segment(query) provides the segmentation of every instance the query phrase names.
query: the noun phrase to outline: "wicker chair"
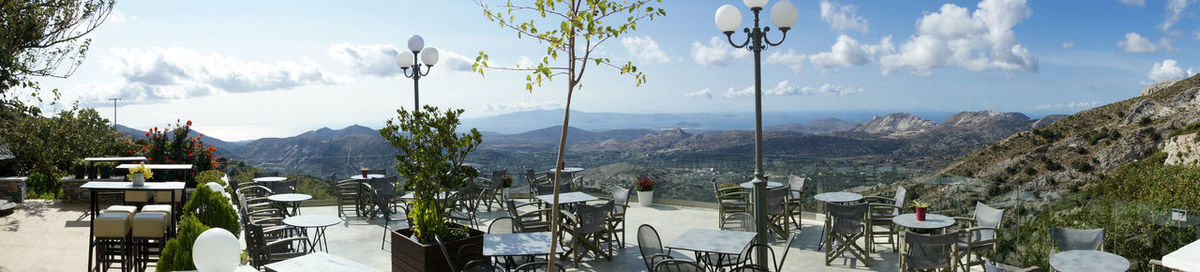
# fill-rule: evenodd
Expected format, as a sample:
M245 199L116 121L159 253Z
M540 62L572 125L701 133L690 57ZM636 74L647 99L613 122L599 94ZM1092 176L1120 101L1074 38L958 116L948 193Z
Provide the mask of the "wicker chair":
M706 272L705 268L697 263L684 260L678 260L673 259L661 261L655 264L652 271L657 272Z
M870 227L867 216L869 205L865 203L850 205L844 205L833 203L826 203L826 216L825 225L830 226L826 231L825 263L828 267L836 258L844 256L846 252L850 252L855 258L861 260L865 266L869 266L869 252L855 243L859 239L865 238L865 229ZM837 248L832 248L836 241Z
M959 237L957 233L949 233L938 235L930 235L920 234L909 231L904 234L904 244L901 249L900 258L903 258L901 271L933 271L937 270L948 271L955 271L955 259Z
M571 236L569 240L561 240L563 245L568 251L564 255L573 253L572 261L577 268L580 260L580 255L588 251L594 252L599 257L604 257L611 262L612 256L612 248L601 246L604 242L613 243L612 233L608 231L608 219L613 210L614 203L610 201L603 204L594 206L590 205L577 205L575 213L562 210L560 231Z
M885 238L887 244L891 246L894 252L898 250L897 243L900 228L893 223L892 218L899 215L906 200L907 194L907 190L903 187L898 186L895 193L895 196L891 198L879 196L874 196L864 197L864 202L870 203L869 221L871 226L867 230L867 252L875 252L876 239L881 238ZM876 226L883 226L882 230Z
M1104 228L1083 230L1054 227L1051 230L1051 237L1052 241L1057 248L1062 251L1073 250L1098 250L1103 251L1104 233Z
M1003 216L1004 210L993 208L981 202L977 202L975 208L972 218L955 218L955 220L961 222L967 227L963 229L959 230L960 236L960 240L957 246L959 255L957 261L963 271L969 271L969 267L977 265L982 266L986 263L981 253L984 251L997 252L996 238Z
M638 237L638 244L641 255L648 271L654 271L655 264L659 261L673 259L670 255L670 251L665 251L662 246L661 241L657 232L651 225L644 224L639 227L637 235Z

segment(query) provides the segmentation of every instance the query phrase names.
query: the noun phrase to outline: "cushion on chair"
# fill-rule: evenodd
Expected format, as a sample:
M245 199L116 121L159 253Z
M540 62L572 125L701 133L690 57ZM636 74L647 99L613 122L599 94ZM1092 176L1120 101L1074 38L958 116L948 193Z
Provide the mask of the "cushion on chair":
M122 212L106 212L104 213L100 213L95 219L93 233L96 238L124 238L130 230L130 222L131 214Z
M162 238L165 232L167 223L167 214L156 212L142 212L134 215L132 226L133 237L142 238Z
M113 205L101 211L101 213L116 212L121 212L129 214L133 214L137 212L137 207L133 206L123 205Z
M171 214L172 209L171 205L167 204L157 204L153 205L144 205L141 211L144 213L149 212L162 213L167 215Z

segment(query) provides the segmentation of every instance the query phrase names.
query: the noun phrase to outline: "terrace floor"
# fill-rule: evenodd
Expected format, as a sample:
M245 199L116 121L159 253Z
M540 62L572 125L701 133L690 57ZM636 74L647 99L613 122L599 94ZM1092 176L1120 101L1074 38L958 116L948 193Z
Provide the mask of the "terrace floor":
M24 202L13 214L0 218L0 272L15 271L80 271L87 263L88 219L86 215L87 203L33 200ZM586 256L577 268L567 269L571 271L646 271L636 244L636 229L642 224L650 224L657 229L665 245L691 228L717 229L717 210L708 208L659 205L643 208L634 202L627 214L626 246L609 261ZM853 259L841 259L828 266L823 263L823 252L817 250L821 229L820 221L805 219L799 239L793 243L785 262L785 270L850 271L897 271L897 256L888 245L877 246L877 252L871 255L870 268ZM380 222L351 217L341 224L327 228L329 253L387 271L390 271L390 251L379 249L383 232ZM302 214L336 214L336 206L301 207ZM480 210L479 217L485 227L492 218L503 216L503 212ZM673 252L677 258L693 259L691 252ZM777 255L783 252L783 240L772 244Z

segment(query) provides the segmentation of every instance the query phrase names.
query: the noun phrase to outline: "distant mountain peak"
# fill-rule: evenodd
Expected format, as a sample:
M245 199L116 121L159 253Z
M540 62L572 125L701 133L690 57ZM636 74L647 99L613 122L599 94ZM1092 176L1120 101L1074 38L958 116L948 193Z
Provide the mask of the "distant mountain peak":
M873 134L896 135L916 133L923 132L936 126L935 122L912 115L908 113L892 113L882 116L876 116L869 121L853 129L852 131Z
M341 129L334 130L327 127L309 131L296 136L296 137L320 140L329 140L343 137L351 135L378 135L378 131L361 125L354 124Z

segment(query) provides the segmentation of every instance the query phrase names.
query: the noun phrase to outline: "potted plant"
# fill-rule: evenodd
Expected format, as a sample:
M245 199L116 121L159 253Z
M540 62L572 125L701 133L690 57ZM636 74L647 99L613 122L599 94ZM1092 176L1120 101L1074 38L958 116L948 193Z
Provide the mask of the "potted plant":
M102 179L106 179L111 178L113 170L114 165L110 162L97 162L95 164L98 169L99 173L99 177Z
M370 169L366 167L363 167L359 170L361 170L361 174L364 179L368 177L368 173Z
M134 186L144 186L145 180L153 177L153 173L150 169L146 167L144 163L140 163L134 167L129 169L130 174L126 177L131 181L132 181Z
M407 214L411 219L412 227L392 231L392 271L451 271L435 241L435 237L443 241L451 251L466 245L479 245L474 250L463 254L481 256L482 236L483 232L450 222L446 212L449 207L435 196L454 190L465 180L471 180L478 176L478 171L463 165L463 161L482 141L482 136L475 128L466 133L458 134L459 116L464 110L452 110L439 111L437 107L426 106L420 111L397 110L398 118L387 121L387 126L379 130L382 137L399 151L396 168L398 174L407 178L415 198L409 202L411 209Z
M918 221L924 221L926 218L926 212L930 204L926 202L923 202L914 200L913 202L913 206L915 210L916 217Z
M75 179L82 179L86 176L87 172L87 167L88 163L81 159L77 159L72 161L71 168L72 173Z
M653 201L653 191L655 184L651 179L645 177L641 177L635 182L635 186L637 190L638 196L638 201L641 206L646 207L652 205Z

